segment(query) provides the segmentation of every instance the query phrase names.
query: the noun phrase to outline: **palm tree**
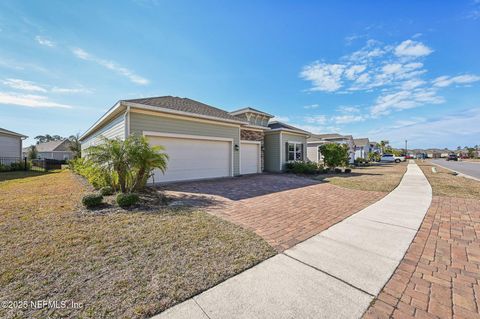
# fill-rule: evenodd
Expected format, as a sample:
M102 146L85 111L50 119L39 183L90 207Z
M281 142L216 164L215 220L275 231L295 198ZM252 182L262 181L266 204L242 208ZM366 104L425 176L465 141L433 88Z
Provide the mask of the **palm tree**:
M69 147L72 152L74 153L74 158L80 158L81 156L81 144L79 140L79 134L77 133L76 135L72 135L69 137L70 145Z
M389 144L389 141L387 140L384 140L380 141L380 143L382 154L385 152L385 149L388 144Z
M88 159L92 161L96 165L106 172L112 174L116 173L120 189L123 193L127 191L127 184L126 186L128 167L128 159L125 147L125 142L119 139L108 139L102 136L101 139L102 143L98 145L92 146L87 149Z
M165 149L161 146L150 146L145 136L134 136L126 141L127 145L126 146L132 170L129 172L133 173L131 177L132 184L131 187L132 190L139 190L145 187L147 181L155 168L158 168L163 174L167 168L168 154L161 152Z
M86 152L89 160L99 167L113 175L116 175L120 189L124 193L142 189L146 184L147 181L154 169L158 169L164 173L167 167L168 154L160 152L165 149L160 146L151 146L146 138L147 137L132 135L123 141L119 139L109 139L102 137L102 143L98 145L89 147Z

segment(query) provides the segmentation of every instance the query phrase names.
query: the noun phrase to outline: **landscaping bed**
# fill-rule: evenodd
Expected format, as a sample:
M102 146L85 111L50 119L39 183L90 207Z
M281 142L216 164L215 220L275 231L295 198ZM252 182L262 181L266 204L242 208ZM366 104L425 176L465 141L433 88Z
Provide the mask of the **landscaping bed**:
M59 317L78 318L147 318L212 286L250 267L274 254L274 250L262 239L252 232L192 208L179 207L173 208L160 204L158 209L142 209L140 205L130 210L118 209L107 211L87 211L80 206L81 198L87 191L77 176L68 171L64 171L9 180L0 183L0 293L3 301L26 301L45 300L62 302L66 300L75 302L79 308L52 309L48 308L0 309L0 318L28 317L32 318Z

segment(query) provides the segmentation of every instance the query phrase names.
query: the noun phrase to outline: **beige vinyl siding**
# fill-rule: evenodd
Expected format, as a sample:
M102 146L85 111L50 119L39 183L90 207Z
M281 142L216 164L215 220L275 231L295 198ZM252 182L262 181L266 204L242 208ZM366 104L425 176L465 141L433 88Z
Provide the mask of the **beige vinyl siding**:
M303 145L303 156L304 156L303 160L306 160L307 143L307 139L306 136L304 136L283 132L282 134L281 145L281 149L280 153L282 164L282 170L286 169L285 168L285 165L287 161L286 158L286 143L289 142L302 143Z
M6 134L0 134L0 157L8 158L11 157L21 157L22 142L21 138L17 136L13 136Z
M124 114L121 114L98 130L82 141L82 153L87 148L98 143L100 141L100 137L103 136L110 139L115 138L125 139L125 123Z
M51 152L39 152L38 154L38 158L41 159L48 159L63 160L67 160L73 158L73 154L72 152L64 151L55 151Z
M280 172L280 132L275 132L273 133L265 134L264 139L264 161L265 171L274 172Z
M307 149L307 160L313 162L317 162L319 161L318 154L318 148L323 144L319 143L309 143Z
M234 145L240 145L240 127L211 123L186 120L175 118L159 116L151 114L146 114L131 112L130 115L130 129L132 134L142 134L146 131L150 131L166 133L203 136L212 137L229 138L233 139ZM233 171L234 175L239 175L239 151L233 150Z

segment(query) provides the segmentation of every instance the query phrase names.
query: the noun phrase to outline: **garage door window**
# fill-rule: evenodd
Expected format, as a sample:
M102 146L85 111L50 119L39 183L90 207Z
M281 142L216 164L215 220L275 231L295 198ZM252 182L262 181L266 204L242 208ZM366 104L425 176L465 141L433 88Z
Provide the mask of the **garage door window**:
M287 160L290 161L299 161L303 160L303 144L301 143L287 143L287 151L288 149L287 156Z

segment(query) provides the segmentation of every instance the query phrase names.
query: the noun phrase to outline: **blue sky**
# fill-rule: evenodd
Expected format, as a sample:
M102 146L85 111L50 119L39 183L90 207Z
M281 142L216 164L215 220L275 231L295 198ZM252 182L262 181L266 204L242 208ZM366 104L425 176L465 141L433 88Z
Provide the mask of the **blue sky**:
M119 99L166 95L187 97L228 110L251 106L276 115L279 119L317 133L339 132L373 140L388 139L394 146L401 147L407 138L411 147L451 147L480 144L480 1L370 1L173 1L7 1L0 2L0 127L28 135L27 145L34 141L31 137L46 133L67 136L84 131Z

